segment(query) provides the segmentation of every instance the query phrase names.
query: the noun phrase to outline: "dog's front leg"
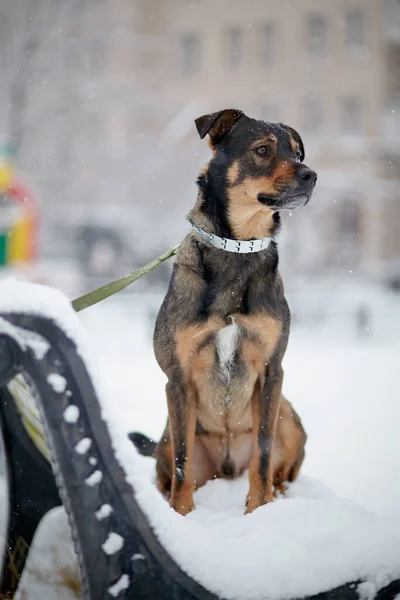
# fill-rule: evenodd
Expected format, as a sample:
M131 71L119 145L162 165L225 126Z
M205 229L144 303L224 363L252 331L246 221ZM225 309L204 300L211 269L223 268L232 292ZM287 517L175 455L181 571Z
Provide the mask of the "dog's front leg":
M170 506L184 516L194 508L193 496L194 490L194 481L192 465L196 425L196 395L193 386L189 383L185 383L180 375L175 375L168 383L166 388L167 396L170 432L172 445L172 480L170 500Z
M283 371L280 364L271 364L266 367L266 376L264 386L257 382L252 399L253 441L253 448L249 474L249 491L247 499L246 513L250 513L260 506L273 501L272 485L273 481L273 471L272 450L276 433L283 378Z

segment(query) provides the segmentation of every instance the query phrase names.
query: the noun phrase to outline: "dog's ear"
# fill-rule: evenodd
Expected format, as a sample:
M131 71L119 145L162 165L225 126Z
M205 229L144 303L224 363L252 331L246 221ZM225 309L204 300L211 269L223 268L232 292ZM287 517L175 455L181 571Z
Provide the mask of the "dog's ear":
M287 131L293 138L298 145L299 146L299 150L301 154L300 158L300 162L303 162L305 155L304 145L302 140L298 132L294 129L293 128L282 123L278 124Z
M226 109L221 111L201 116L195 120L196 127L201 139L203 139L208 133L212 144L214 146L220 143L228 132L230 131L235 124L244 114L242 111L234 109Z

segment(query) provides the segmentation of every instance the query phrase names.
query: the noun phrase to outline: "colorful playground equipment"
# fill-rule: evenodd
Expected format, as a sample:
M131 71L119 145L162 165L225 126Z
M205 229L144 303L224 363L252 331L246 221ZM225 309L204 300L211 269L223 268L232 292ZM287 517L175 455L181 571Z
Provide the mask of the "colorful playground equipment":
M0 158L0 268L19 263L27 263L33 261L36 256L37 222L36 207L31 193L19 182L14 177L10 160Z

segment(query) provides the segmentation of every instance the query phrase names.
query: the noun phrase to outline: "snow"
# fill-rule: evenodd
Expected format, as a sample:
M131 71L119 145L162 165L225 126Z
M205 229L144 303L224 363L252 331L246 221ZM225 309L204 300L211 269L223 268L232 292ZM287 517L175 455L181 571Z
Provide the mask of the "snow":
M302 472L313 477L320 478L339 495L352 499L381 516L400 516L400 484L393 475L400 470L400 440L396 426L400 419L400 406L397 400L398 377L397 362L400 346L397 341L386 340L379 334L357 339L349 329L341 330L336 326L323 337L313 332L293 328L284 362L284 392L299 413L308 434L305 463ZM165 378L155 361L151 345L152 328L138 312L136 305L110 302L109 307L96 307L80 314L92 341L98 362L98 369L104 375L102 384L105 405L112 403L116 421L125 432L140 430L156 441L161 436L166 420ZM378 433L371 439L371 430ZM371 487L371 471L374 483Z
M43 518L34 537L25 568L14 600L77 600L80 584L78 568L72 542L67 516L63 508L59 507L51 510Z
M245 516L244 507L248 484L246 475L234 481L218 480L209 482L195 493L196 510L184 518L172 511L165 500L154 490L154 460L140 457L130 471L130 480L140 488L137 497L162 541L184 570L217 594L229 599L264 600L271 598L291 598L319 592L352 580L368 578L373 585L382 584L399 572L398 557L400 553L400 523L398 519L382 519L350 500L339 498L318 480L304 476L290 486L286 497Z
M88 486L92 487L97 484L101 482L103 478L103 473L99 470L95 470L85 481L85 482Z
M69 405L65 410L63 414L64 419L67 423L71 423L72 424L77 422L78 421L80 412L78 407L74 405Z
M139 560L145 560L145 558L143 554L139 553L135 553L132 557L132 561Z
M357 588L357 589L359 596L359 600L372 600L374 599L377 592L377 586L370 582L364 582L360 584L359 584Z
M157 440L165 424L166 411L164 391L165 379L155 363L147 337L149 332L140 318L131 317L132 307L123 308L116 303L106 309L99 307L81 315L87 329L96 336L100 369L110 374L102 410L109 424L119 460L138 490L137 498L170 553L186 572L216 593L228 598L262 599L290 597L316 593L347 581L366 578L371 590L399 575L398 557L400 550L400 486L394 475L400 467L400 443L396 428L400 413L397 402L395 358L399 349L398 344L374 338L357 340L348 331L331 333L331 339L310 338L309 332L293 331L285 364L285 391L300 413L309 436L303 475L289 489L288 496L247 516L243 514L248 482L246 476L232 482L220 480L210 482L195 493L196 510L184 518L174 513L154 488L154 459L136 456L123 434L133 430L143 431ZM371 444L371 431L379 431L379 443ZM132 376L132 359L136 369Z
M129 584L129 577L126 575L122 575L120 578L113 586L109 587L108 591L113 597L117 597L122 591L128 588Z
M82 327L78 316L72 309L69 299L60 291L40 284L28 283L11 278L0 281L0 312L28 312L33 315L46 317L56 322L66 335L78 343L78 352L87 349L87 337ZM38 359L42 358L49 347L48 343L36 333L31 333L13 326L13 335L17 336L23 347L28 346L37 352ZM83 356L85 361L90 361L90 356ZM2 321L1 326L6 328L7 324Z
M320 339L309 332L293 331L284 365L285 373L284 391L300 414L309 437L306 449L306 459L301 477L290 486L286 497L244 516L244 504L248 485L246 474L234 481L214 480L195 493L196 509L185 518L174 512L155 487L154 459L139 457L125 433L134 430L143 431L156 440L161 435L166 416L165 379L155 363L149 341L151 329L136 308L110 301L107 306L90 309L81 316L93 345L82 332L77 318L62 298L60 306L48 310L77 341L81 355L88 358L88 365L98 391L104 417L107 421L117 457L137 491L137 499L169 552L185 571L209 589L225 598L255 600L282 599L316 593L351 580L366 579L360 590L367 600L372 590L400 575L400 485L397 476L400 466L400 441L397 431L400 413L396 390L399 343L377 338L353 339L349 332L333 331L328 339ZM37 290L25 303L40 313L46 301ZM105 505L96 514L97 518L106 518L112 508ZM0 289L0 307L5 304L3 289ZM129 582L125 579L117 583L127 586ZM30 296L26 288L20 297ZM57 293L54 302L61 298Z
M39 335L34 332L30 332L22 329L16 326L11 325L7 320L0 318L0 325L3 332L11 335L19 342L23 350L30 348L39 360L44 357L50 347L48 343Z
M66 388L67 382L65 378L59 374L55 373L51 373L47 378L47 382L51 385L54 390L59 393L63 393L64 392Z
M98 521L108 517L113 511L112 507L108 504L103 504L98 511L96 511L95 515Z
M86 437L79 441L77 445L75 447L75 451L79 454L86 454L90 448L92 443L91 439Z
M112 531L108 536L106 540L102 545L103 551L108 555L112 555L119 551L123 546L124 542L123 537L118 534Z

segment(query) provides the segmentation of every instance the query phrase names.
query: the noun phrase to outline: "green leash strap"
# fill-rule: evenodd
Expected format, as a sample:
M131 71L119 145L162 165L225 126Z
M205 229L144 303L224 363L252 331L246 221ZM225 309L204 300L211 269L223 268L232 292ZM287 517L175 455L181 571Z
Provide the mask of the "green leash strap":
M72 302L72 305L76 312L83 310L95 304L120 291L158 266L163 262L176 254L179 246L176 246L154 260L131 273L124 276L117 280L106 284L79 297Z

